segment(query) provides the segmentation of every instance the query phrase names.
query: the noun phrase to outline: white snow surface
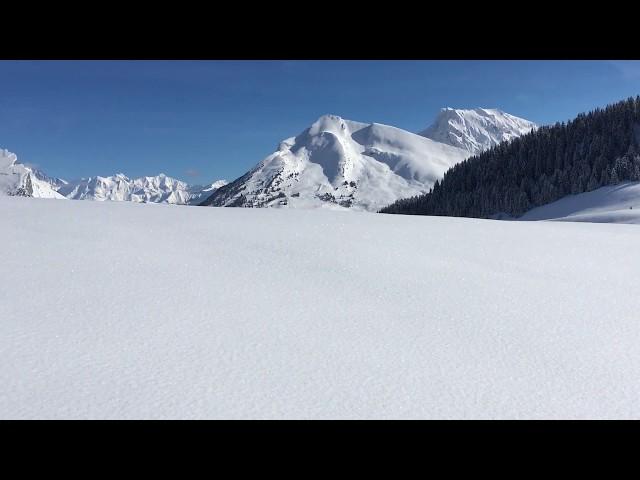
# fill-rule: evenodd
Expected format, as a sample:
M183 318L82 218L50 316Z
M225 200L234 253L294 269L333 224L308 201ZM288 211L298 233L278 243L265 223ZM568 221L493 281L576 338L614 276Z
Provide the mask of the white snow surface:
M218 188L226 184L223 179L206 186L194 186L162 174L155 176L149 176L131 179L120 173L113 176L105 177L97 176L69 182L59 188L59 192L68 198L76 200L117 201L145 202L178 204L182 205L193 203L198 203L206 198Z
M0 277L0 418L640 418L640 297L628 290L640 282L640 229L634 225L545 222L504 222L488 220L275 209L193 208L123 202L62 202L20 197L0 197L0 246L3 253L3 273Z
M580 222L640 224L640 182L626 182L618 185L602 187L590 192L567 196L557 201L531 210L517 220L550 220Z
M51 179L38 170L32 168L19 162L16 154L12 153L5 149L0 149L0 195L15 195L21 189L26 188L28 178L30 179L32 192L29 195L38 198L48 198L63 199L64 197L56 192L56 187L64 181L57 179Z
M474 155L478 154L502 142L524 135L537 127L536 123L509 114L497 109L478 108L472 109L456 109L448 107L442 109L431 126L430 126L419 134L435 141L440 142L463 149Z

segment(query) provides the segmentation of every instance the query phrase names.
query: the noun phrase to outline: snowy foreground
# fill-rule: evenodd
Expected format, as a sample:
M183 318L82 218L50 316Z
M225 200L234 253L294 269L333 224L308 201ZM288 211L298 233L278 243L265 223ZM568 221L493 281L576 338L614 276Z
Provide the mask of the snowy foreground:
M633 288L640 283L639 226L556 222L518 222L299 210L202 208L147 204L60 201L0 196L0 244L3 268L0 284L0 418L639 418L640 414L640 298Z

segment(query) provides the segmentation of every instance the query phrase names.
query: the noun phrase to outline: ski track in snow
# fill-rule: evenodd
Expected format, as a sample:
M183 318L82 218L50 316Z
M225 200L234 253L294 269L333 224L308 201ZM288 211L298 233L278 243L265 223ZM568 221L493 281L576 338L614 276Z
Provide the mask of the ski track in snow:
M203 208L131 203L69 202L0 196L0 243L4 267L0 282L0 418L638 418L640 414L640 297L629 290L640 281L640 231L637 226L554 222L519 222L298 210Z

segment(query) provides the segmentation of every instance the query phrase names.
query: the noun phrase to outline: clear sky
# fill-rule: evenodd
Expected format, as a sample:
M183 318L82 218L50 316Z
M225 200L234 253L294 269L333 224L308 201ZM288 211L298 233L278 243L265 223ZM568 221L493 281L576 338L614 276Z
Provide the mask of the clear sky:
M415 132L428 126L441 107L471 108L475 107L498 108L541 124L570 119L580 112L640 94L640 62L592 61L38 61L0 61L0 146L16 153L22 162L38 166L48 174L70 179L95 175L109 175L121 172L131 177L163 173L193 183L207 183L220 178L233 180L274 150L282 139L299 134L321 115L331 113L356 121L385 123Z

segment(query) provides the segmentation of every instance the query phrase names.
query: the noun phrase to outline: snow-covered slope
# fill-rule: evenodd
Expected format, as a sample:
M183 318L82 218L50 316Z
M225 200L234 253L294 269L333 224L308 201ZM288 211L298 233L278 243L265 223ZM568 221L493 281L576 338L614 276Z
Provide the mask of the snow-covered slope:
M216 192L203 204L217 206L239 206L258 207L267 206L353 208L357 209L376 210L400 198L411 196L428 190L451 166L468 156L467 152L391 126L354 122L332 115L325 115L298 136L283 141L275 152L267 157L252 170Z
M0 149L0 195L13 195L43 198L63 199L64 197L56 192L57 185L62 183L63 181L59 179L52 179L41 172L18 162L17 156L5 149Z
M227 180L216 180L212 184L203 186L199 185L194 185L190 186L189 191L190 196L189 197L188 203L192 205L196 205L207 199L210 195L218 189L228 184Z
M627 223L640 224L640 182L628 182L613 186L602 187L591 192L568 196L549 204L530 210L518 220L552 220L582 222L613 223Z
M436 141L464 149L474 155L479 153L502 142L507 141L527 133L536 127L535 123L509 114L497 109L478 108L474 109L463 109L443 108L432 125L419 134Z
M219 181L207 186L194 186L161 174L157 176L131 179L123 174L108 177L96 176L68 183L60 187L59 192L68 198L79 200L151 202L156 203L185 204L200 202L218 188L227 182Z
M65 180L60 178L54 177L49 176L41 170L31 167L30 167L36 179L40 180L49 184L56 191L63 186L69 183Z
M505 222L471 219L272 209L211 209L122 202L59 202L0 196L2 267L0 284L0 418L640 418L640 296L628 290L640 282L639 226L551 222Z

